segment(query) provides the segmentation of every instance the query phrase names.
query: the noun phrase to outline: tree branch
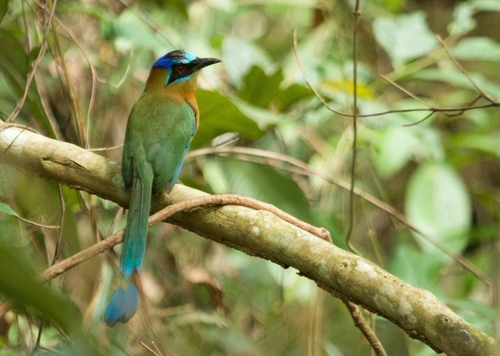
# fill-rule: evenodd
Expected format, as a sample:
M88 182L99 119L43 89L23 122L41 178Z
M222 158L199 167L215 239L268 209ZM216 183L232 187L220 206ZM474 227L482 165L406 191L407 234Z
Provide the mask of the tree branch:
M337 247L283 220L269 211L231 205L222 207L208 206L177 213L166 220L210 239L238 249L250 255L267 259L284 267L291 266L299 270L300 274L313 280L322 288L345 301L350 301L384 317L397 325L413 338L421 340L437 351L453 355L494 355L500 347L494 339L476 329L450 310L428 291L412 287L371 262ZM128 197L124 191L118 163L73 145L47 138L29 131L0 122L0 164L8 164L25 172L109 199L124 207L128 206ZM207 196L209 194L177 184L170 195L160 194L153 199L152 210L156 212L168 205ZM106 239L99 247L100 253L112 246L115 241Z

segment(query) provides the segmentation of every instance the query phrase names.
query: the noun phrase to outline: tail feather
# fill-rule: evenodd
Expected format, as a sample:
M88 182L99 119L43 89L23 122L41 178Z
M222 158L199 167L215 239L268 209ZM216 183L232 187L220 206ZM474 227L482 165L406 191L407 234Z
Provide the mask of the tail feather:
M124 235L124 243L120 260L120 269L123 273L124 277L129 281L131 276L134 271L139 271L143 260L146 246L146 241L148 226L148 220L151 202L152 180L147 178L134 177L132 188L129 210L127 220L127 224ZM131 281L129 285L125 291L121 286L116 290L107 307L105 314L105 321L108 326L112 326L119 322L125 323L135 314L138 304L139 298L138 291Z
M148 219L150 210L151 200L152 180L136 178L133 184L129 210L127 220L127 224L124 236L124 245L122 251L120 262L120 268L123 272L127 280L134 270L139 270L141 266L145 253L147 232L148 228Z
M106 310L104 318L106 325L110 327L114 325L118 322L125 323L133 316L136 311L138 304L139 297L138 292L136 288L132 282L125 290L120 286L115 292Z

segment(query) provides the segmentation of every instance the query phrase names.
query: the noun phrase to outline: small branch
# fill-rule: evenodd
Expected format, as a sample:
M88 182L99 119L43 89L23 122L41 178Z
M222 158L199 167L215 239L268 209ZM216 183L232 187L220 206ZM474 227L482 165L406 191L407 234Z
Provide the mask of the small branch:
M327 109L336 114L341 116L348 117L353 117L353 115L351 114L344 113L340 111L336 110L332 107L329 104L320 94L314 87L307 78L302 62L298 53L297 35L297 31L295 29L293 32L293 39L294 51L296 59L303 77L308 87L312 90L315 95Z
M49 225L43 224L27 219L16 214L17 215L14 215L16 218L22 221L35 226L48 229L59 229L60 227L60 225Z
M353 12L354 20L353 43L353 102L352 133L353 137L352 146L352 156L350 173L349 206L349 218L348 227L345 236L345 240L346 244L351 251L359 255L358 252L352 244L351 239L353 233L355 220L354 192L355 186L357 167L357 140L358 134L357 130L358 110L358 90L357 86L358 80L357 72L358 58L357 42L359 18L361 14L359 9L360 1L356 0L355 7Z
M123 147L123 144L118 144L120 145L111 146L111 147L93 148L89 148L89 151L94 152L110 151L113 150Z
M344 301L343 301L350 313L354 321L355 326L361 331L377 356L386 356L387 354L375 333L364 319L359 311L358 307L353 303L349 301Z
M235 205L247 207L258 210L265 210L270 212L285 221L326 241L331 242L331 238L327 230L323 228L318 228L301 221L269 204L263 203L253 199L236 195L209 195L207 196L199 197L185 201L182 201L166 207L158 212L150 216L148 222L149 226L152 226L171 217L171 216L180 212L187 211L206 206L214 206ZM44 282L56 277L83 262L109 249L123 241L123 231L119 231L111 236L82 251L51 266L39 275L39 279Z
M165 219L178 212L193 209L204 206L218 206L231 205L242 206L257 210L264 210L272 213L281 219L299 228L328 242L333 243L329 232L324 228L319 228L302 221L270 204L259 201L251 198L238 195L228 194L222 194L220 195L213 195L195 199L191 201L184 201L184 206L180 206L172 213L166 208L159 212L158 211L160 221ZM166 214L163 216L160 214Z
M51 264L52 266L57 261L60 255L61 242L63 237L64 229L65 214L66 210L66 204L64 198L63 188L61 184L58 184L58 189L59 197L61 208L60 226L59 233L58 235L54 253Z
M427 108L433 112L436 110L436 109L419 98L413 93L403 87L388 77L384 75L380 75L380 79L381 78L396 88L416 101L427 107Z
M491 96L482 90L475 82L471 77L469 74L463 67L451 54L448 47L441 37L442 36L436 36L441 45L455 65L462 73L473 86L480 94L481 96L490 102L496 104L500 104L500 102L491 97Z

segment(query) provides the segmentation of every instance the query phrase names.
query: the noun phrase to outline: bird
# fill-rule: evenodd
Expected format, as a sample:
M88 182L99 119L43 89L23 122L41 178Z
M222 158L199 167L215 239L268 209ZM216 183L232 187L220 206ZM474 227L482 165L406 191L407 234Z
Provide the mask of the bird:
M132 276L139 272L145 253L148 222L152 197L162 191L169 194L177 182L185 156L190 147L190 143L199 126L199 111L195 95L197 77L201 69L222 61L216 58L200 58L185 50L174 50L162 56L153 64L143 92L131 110L127 124L122 159L122 176L126 191L130 191L130 201L119 268L121 279L120 285L114 293L106 309L104 317L105 323L110 327L118 322L125 323L135 314L139 300L139 294L137 288L132 281Z

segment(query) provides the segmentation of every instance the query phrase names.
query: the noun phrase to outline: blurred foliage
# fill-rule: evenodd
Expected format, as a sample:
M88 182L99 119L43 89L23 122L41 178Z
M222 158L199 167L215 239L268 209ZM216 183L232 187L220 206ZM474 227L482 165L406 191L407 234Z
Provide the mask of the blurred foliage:
M101 153L119 162L123 139L128 113L142 90L151 62L169 50L182 47L202 56L220 57L224 64L206 69L200 77L199 103L202 123L192 147L243 146L280 153L303 161L323 175L348 181L350 177L352 134L351 119L328 111L307 87L294 54L292 29L297 31L299 57L308 80L335 110L353 113L352 10L354 1L245 1L231 0L181 1L43 2L2 0L0 4L0 117L29 126L45 135L92 148L109 148ZM461 255L485 274L481 279L384 212L356 197L352 242L362 254L409 283L430 290L478 328L493 335L499 324L500 214L500 122L497 108L459 110L464 106L487 104L469 78L489 96L500 98L500 36L494 29L500 20L500 4L494 0L434 1L379 0L362 2L359 30L357 87L359 112L357 186L407 214L410 221L449 250ZM213 243L169 225L152 228L142 276L148 307L127 324L106 329L101 318L114 281L117 259L110 255L89 260L50 283L50 290L36 283L32 277L50 265L57 250L63 259L95 243L98 230L104 237L125 226L117 205L16 171L9 167L0 167L0 298L15 301L17 307L0 320L0 354L17 354L36 349L66 351L75 346L83 353L96 346L103 354L149 354L146 346L163 354L314 355L364 355L371 352L343 305L294 272ZM336 244L344 247L343 237L349 217L349 193L317 176L304 177L259 157L201 156L187 160L181 178L186 184L213 193L239 193L269 202L311 223L328 228ZM372 317L381 340L390 355L428 355L434 353L387 321ZM419 102L380 77L380 73L409 91ZM426 107L458 109L429 116ZM18 220L17 216L61 228L42 227ZM439 45L435 33L444 38L449 54ZM449 53L464 66L467 76L451 60ZM22 99L23 107L16 115L15 107Z

